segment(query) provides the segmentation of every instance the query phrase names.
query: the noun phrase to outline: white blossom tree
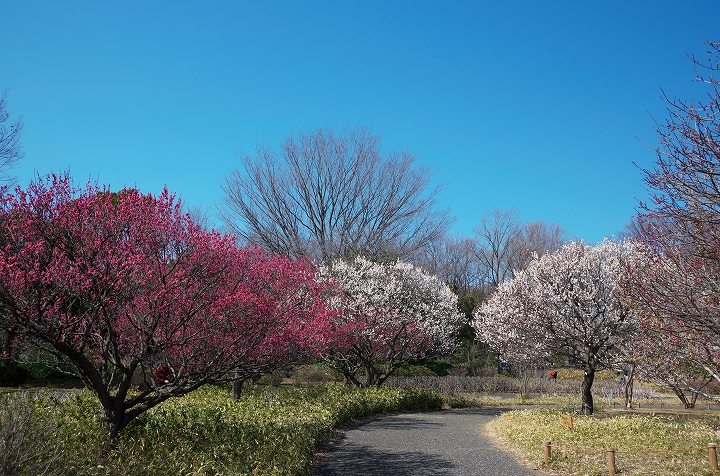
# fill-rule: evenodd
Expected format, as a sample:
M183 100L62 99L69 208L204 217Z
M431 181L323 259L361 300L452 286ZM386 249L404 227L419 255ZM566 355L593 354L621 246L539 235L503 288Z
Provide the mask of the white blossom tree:
M594 409L591 389L596 371L610 364L614 352L632 335L635 325L628 307L623 303L620 283L625 271L625 263L633 251L631 245L606 241L596 246L590 246L582 242L570 242L554 253L549 253L533 260L525 270L516 273L514 278L501 283L495 293L476 311L474 324L480 339L486 342L509 361L524 362L552 356L563 356L583 369L582 404L584 414L592 414Z
M323 274L334 282L342 291L335 303L342 311L337 323L344 331L325 359L326 363L344 374L347 381L359 386L381 385L399 366L411 360L450 353L455 348L457 332L465 321L464 315L458 312L456 295L439 279L408 263L399 261L392 263L376 263L362 257L357 257L351 261L338 260L323 268Z

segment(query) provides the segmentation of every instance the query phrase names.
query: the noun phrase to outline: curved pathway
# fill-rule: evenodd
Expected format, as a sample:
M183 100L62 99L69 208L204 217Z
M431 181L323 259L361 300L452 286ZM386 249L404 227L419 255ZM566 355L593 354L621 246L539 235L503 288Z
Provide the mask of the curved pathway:
M520 476L545 474L537 470L532 470L517 463L507 454L496 447L481 434L481 426L500 414L504 409L493 408L489 409L463 409L411 414L403 414L377 417L348 427L330 446L326 453L319 456L313 476L395 475L399 476L414 475L457 475Z

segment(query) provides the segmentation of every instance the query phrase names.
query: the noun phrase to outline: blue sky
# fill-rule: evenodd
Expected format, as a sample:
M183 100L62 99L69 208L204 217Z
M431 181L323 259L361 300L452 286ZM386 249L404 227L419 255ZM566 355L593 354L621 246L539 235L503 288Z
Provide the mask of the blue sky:
M666 117L661 92L681 98L702 97L703 89L693 81L694 71L685 53L703 54L702 38L720 40L720 1L554 1L434 2L344 1L262 2L102 1L40 2L0 2L0 89L7 88L10 109L26 121L23 143L26 155L14 172L23 186L37 173L68 170L80 184L91 178L116 189L128 184L156 194L165 184L190 206L203 206L213 212L223 196L220 186L228 172L239 165L236 153L253 153L259 143L278 147L293 130L366 126L382 137L386 149L407 149L435 170L434 179L448 183L439 200L457 219L453 231L469 236L486 210L515 207L522 219L561 223L571 235L594 243L624 227L645 192L638 167L651 167L655 155L641 140L655 145L654 121Z

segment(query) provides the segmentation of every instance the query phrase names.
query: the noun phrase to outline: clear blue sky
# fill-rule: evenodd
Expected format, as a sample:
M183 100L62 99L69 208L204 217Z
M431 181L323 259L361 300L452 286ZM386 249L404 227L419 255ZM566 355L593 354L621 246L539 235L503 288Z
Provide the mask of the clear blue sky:
M438 1L318 1L284 2L82 1L58 2L25 0L0 2L0 89L7 88L10 109L26 121L23 143L27 155L14 172L23 186L37 173L68 170L80 184L91 178L117 189L127 184L156 194L165 184L189 205L213 208L221 203L220 182L238 164L237 152L253 153L257 144L279 145L294 130L367 126L383 137L386 149L409 149L448 186L439 199L457 218L454 231L469 236L486 210L515 207L522 219L562 223L572 236L595 242L620 230L634 213L635 201L646 196L639 170L633 164L651 166L654 153L637 139L656 144L652 116L661 121L666 116L660 90L681 98L702 96L686 53L703 54L701 38L720 40L720 1Z

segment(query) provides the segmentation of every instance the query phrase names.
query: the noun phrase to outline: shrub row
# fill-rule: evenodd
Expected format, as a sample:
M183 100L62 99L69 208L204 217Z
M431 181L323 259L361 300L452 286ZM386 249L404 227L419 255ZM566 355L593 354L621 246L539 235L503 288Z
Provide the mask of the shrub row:
M404 387L409 386L431 390L447 395L482 393L497 394L510 394L519 393L524 382L519 378L503 376L483 377L472 377L450 376L441 377L423 376L393 376L386 381L385 386ZM552 380L545 377L529 378L526 383L528 392L534 394L550 395L557 394L569 394L574 395L580 393L581 380L571 379L564 379ZM600 397L604 396L621 397L624 390L619 380L603 380L597 379L593 387L594 396ZM652 398L655 393L653 389L636 382L635 387L635 395L639 398Z
M391 412L432 410L442 408L442 398L434 392L415 389L383 388L359 389L337 383L313 387L273 387L249 386L239 403L230 399L226 387L206 387L181 398L172 399L144 414L129 426L108 459L99 463L97 458L103 443L104 434L97 404L90 392L82 391L60 397L56 394L44 394L40 397L16 396L31 402L39 411L34 412L37 418L51 419L53 424L51 438L62 451L52 467L58 474L89 475L121 475L125 476L158 474L223 475L253 474L262 475L302 475L311 472L314 453L320 443L330 435L332 429L345 423L372 415Z

